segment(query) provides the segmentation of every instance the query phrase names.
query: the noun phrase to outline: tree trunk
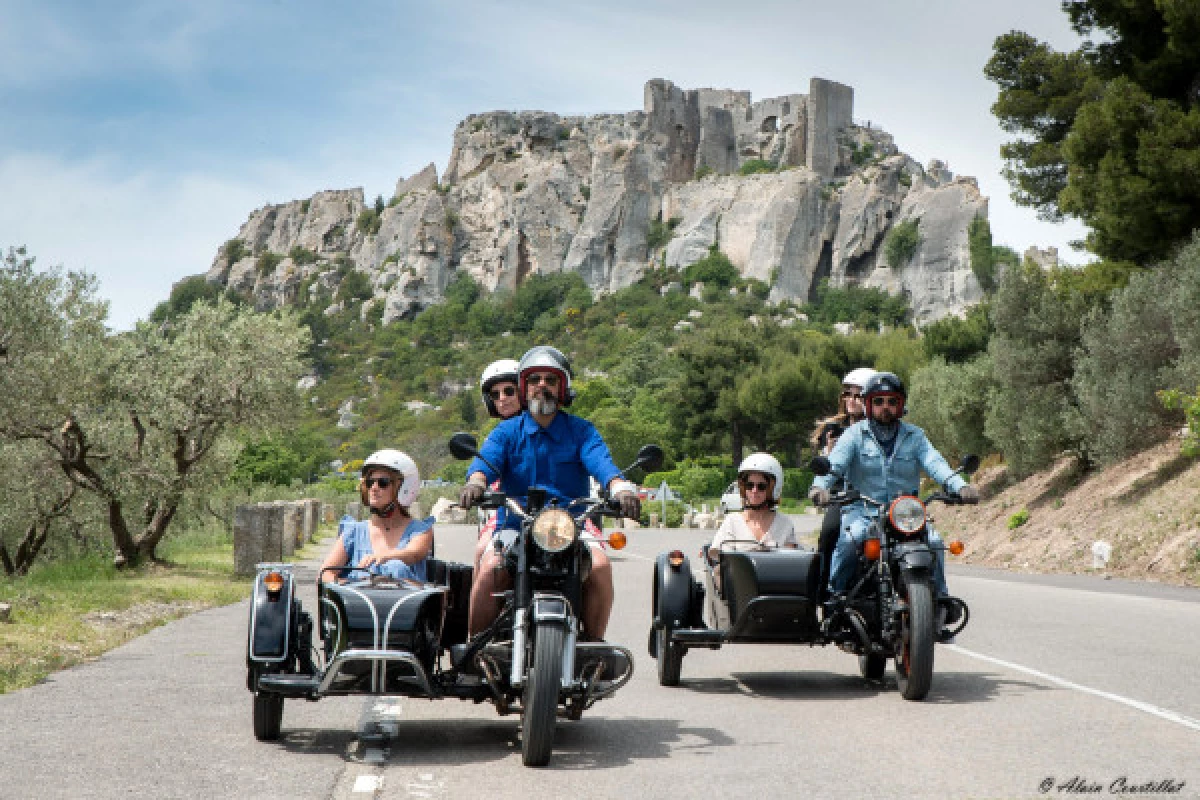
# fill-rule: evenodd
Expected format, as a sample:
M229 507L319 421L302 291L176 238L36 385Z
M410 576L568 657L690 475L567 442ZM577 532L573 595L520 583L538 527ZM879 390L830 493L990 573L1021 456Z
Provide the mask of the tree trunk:
M163 537L178 508L178 501L172 501L158 504L154 515L145 528L143 533L137 539L137 550L141 558L152 561L156 559L156 547Z
M731 440L733 457L733 461L735 468L740 464L743 458L744 438L739 419L734 419L731 424Z

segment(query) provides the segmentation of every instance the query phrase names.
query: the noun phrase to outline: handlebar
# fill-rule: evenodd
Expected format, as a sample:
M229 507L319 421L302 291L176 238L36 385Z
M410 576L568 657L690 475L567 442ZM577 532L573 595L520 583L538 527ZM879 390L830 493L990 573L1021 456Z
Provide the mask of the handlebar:
M889 503L880 502L853 489L831 495L828 505L842 506L861 501L881 509L886 507ZM925 506L935 501L940 501L950 505L961 505L976 504L978 500L966 500L958 495L947 492L934 492L921 499Z

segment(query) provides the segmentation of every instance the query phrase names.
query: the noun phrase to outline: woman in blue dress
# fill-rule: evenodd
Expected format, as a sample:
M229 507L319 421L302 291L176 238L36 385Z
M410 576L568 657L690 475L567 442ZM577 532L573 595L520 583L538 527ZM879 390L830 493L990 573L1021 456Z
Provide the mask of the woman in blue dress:
M322 566L322 581L363 579L366 574L359 572L346 573L332 568L353 566L396 579L426 580L426 563L433 546L433 517L415 521L410 514L410 507L416 498L420 483L417 465L407 454L397 450L387 449L372 453L365 461L361 472L360 497L371 512L367 520L354 522L341 526L337 539Z

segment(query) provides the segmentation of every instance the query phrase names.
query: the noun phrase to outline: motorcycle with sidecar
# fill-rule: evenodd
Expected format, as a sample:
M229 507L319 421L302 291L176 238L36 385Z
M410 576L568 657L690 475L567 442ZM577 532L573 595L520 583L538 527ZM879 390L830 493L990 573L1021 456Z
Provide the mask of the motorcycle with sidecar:
M585 521L620 514L607 498L582 498L562 505L547 500L546 492L532 489L524 507L501 492L485 492L481 508L504 508L521 520L520 530L506 553L506 566L515 578L497 621L474 637L468 637L467 619L474 568L465 564L427 559L427 582L398 581L351 566L338 568L340 580L324 582L318 575L316 626L321 646L314 646L314 619L297 598L294 569L288 564L260 564L255 581L250 611L247 654L247 687L253 694L254 733L259 740L278 740L286 699L318 700L333 695L391 695L493 702L499 714L521 713L523 764L544 766L550 759L558 714L575 721L598 701L614 694L632 678L634 660L628 649L605 642L579 642L581 591L591 561L581 535ZM463 460L478 454L474 436L457 433L450 441L451 454ZM662 460L662 449L649 444L640 451L633 467L655 470ZM624 547L624 534L616 530L603 539L613 549Z
M723 645L747 643L821 646L834 645L858 657L863 678L881 684L889 658L894 660L899 689L905 700L922 700L932 684L937 614L932 576L935 543L929 540L930 520L926 507L933 501L959 505L959 497L941 490L921 498L905 495L881 505L847 487L830 501L839 505L862 501L880 508L860 554L856 581L844 597L829 599L827 590L828 554L809 549L763 549L754 542L724 542L718 554L706 546L701 550L702 574L699 580L693 575L688 557L678 549L658 555L653 573L652 622L647 650L657 662L659 684L670 687L679 684L684 656L693 648L720 649ZM970 618L968 605L958 597L940 599L957 621L946 638L962 632ZM810 465L816 475L829 474L829 461L821 456ZM968 455L957 472L971 473L978 467L978 457ZM961 541L940 545L956 555L962 552Z

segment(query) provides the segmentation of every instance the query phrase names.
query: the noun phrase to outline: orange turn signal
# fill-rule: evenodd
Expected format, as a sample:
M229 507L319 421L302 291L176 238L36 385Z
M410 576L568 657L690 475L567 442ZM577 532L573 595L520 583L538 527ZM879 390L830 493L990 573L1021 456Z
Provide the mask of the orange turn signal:
M278 593L282 590L284 583L283 575L277 571L273 571L266 574L263 579L264 588L270 593Z
M626 546L627 542L626 535L621 531L615 531L610 533L607 539L608 545L615 550L621 550Z
M673 550L667 555L668 564L675 569L681 567L684 561L684 553L680 550Z
M868 539L864 542L863 551L864 556L869 560L873 561L878 559L880 555L880 541L877 539Z
M959 540L954 540L948 543L948 549L951 554L957 556L962 554L965 548L963 542Z

